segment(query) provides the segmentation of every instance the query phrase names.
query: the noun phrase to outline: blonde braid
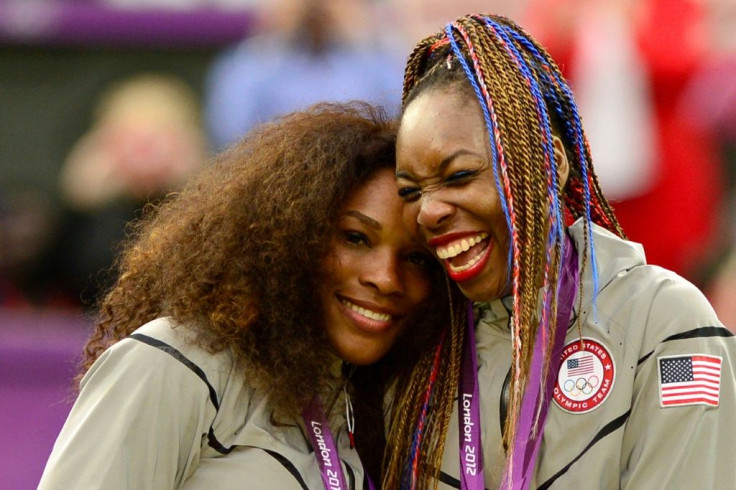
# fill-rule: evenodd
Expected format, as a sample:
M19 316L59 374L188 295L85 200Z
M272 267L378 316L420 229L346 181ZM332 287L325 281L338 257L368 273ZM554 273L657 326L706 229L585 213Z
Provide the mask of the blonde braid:
M585 245L581 273L589 262L588 255L592 253L589 237L591 222L602 225L623 237L623 232L609 204L603 195L592 167L590 153L570 91L558 67L541 46L512 21L496 16L471 15L459 19L451 25L452 44L444 31L419 42L407 61L402 101L405 107L419 94L431 87L445 87L456 84L493 116L485 121L495 127L490 142L503 158L506 180L498 184L504 202L513 200L513 210L507 215L514 254L509 272L515 276L514 305L514 345L521 346L512 350L512 370L508 416L505 422L503 440L509 459L513 452L519 413L530 370L537 331L543 318L546 322L543 379L549 368L552 352L552 340L557 329L567 325L556 325L557 287L561 257L562 231L550 236L551 225L561 226L562 206L567 205L573 217L584 217ZM427 423L427 436L423 443L420 464L420 482L427 482L437 473L445 438L443 417L452 413L434 407ZM414 372L403 402L394 413L414 421L420 412L421 396L431 372L430 354ZM445 399L454 399L460 365L461 348L443 346L442 355L457 355L459 359L449 359L452 386L443 378L435 388L433 402L437 406L447 407ZM557 177L551 138L552 134L559 136L574 155L568 155L570 167L568 185L562 186ZM406 463L411 442L405 442L392 457L405 459L391 462L389 474L401 472L401 462ZM392 437L403 437L399 433L409 434L412 424L401 421ZM539 316L539 292L542 285L547 292L542 310L543 317ZM458 65L457 56L462 57L471 73L466 74ZM385 482L401 483L398 476ZM454 61L448 65L448 56Z
M417 483L418 488L428 488L431 484L436 488L443 455L447 430L452 417L454 401L457 393L462 360L462 347L464 336L464 327L467 317L464 307L466 301L455 285L448 282L451 318L441 349L439 373L433 389L432 402L424 431L424 437L418 451L419 479ZM384 460L384 470L383 487L388 489L401 488L406 466L410 460L415 425L422 411L423 399L432 370L434 358L434 350L427 352L410 372L400 378L395 387L396 396L392 405L386 446L391 448Z
M535 335L538 327L537 308L538 291L542 280L541 272L546 261L546 243L544 239L548 226L547 219L546 171L541 139L538 131L532 131L529 125L539 120L526 81L517 69L498 37L492 36L486 28L476 22L470 22L474 30L479 30L476 46L482 67L487 62L491 65L482 71L494 74L487 80L496 111L501 142L506 154L511 192L515 197L517 216L516 224L520 249L519 269L520 277L519 304L521 349L519 363L521 370L517 372L513 363L510 391L510 408L504 432L504 443L512 451L518 417L533 352Z

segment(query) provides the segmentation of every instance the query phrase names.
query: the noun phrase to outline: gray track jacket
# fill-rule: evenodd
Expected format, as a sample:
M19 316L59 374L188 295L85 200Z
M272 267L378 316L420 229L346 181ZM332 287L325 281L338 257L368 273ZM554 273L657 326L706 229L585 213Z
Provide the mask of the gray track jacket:
M196 489L324 489L317 462L301 428L297 425L273 426L267 398L250 389L227 352L213 355L182 340L183 327L172 330L168 319L158 319L140 328L130 337L112 346L98 359L83 379L81 392L56 442L40 483L39 489L129 489L133 490ZM330 422L349 489L363 488L363 470L357 452L350 448L342 417Z
M582 274L584 294L581 312L586 352L576 352L580 342L578 328L570 326L562 363L558 375L554 402L550 406L532 488L547 489L736 489L736 338L720 322L704 296L693 285L670 271L646 264L641 246L618 238L599 227L593 230L599 276L597 311L592 311L592 278L590 265ZM503 393L510 364L511 349L508 311L502 299L482 306L476 331L486 489L499 489L504 459L501 437L502 413L505 409ZM446 443L440 488L459 488L457 408ZM578 252L584 250L582 222L578 222L569 229Z

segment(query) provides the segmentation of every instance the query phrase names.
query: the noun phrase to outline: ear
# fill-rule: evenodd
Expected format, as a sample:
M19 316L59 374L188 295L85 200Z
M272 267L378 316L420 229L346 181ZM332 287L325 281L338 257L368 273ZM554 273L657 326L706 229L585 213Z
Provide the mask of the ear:
M564 188L569 175L569 164L564 145L559 137L553 135L553 142L555 157L557 164L558 179L560 183L560 187Z

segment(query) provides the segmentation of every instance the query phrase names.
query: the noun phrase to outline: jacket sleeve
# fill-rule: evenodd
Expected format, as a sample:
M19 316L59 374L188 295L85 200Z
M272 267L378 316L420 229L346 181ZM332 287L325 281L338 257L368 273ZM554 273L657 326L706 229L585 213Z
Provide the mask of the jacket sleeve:
M721 325L709 303L699 290L685 280L674 275L660 283L644 326L642 346L635 379L630 416L625 428L621 459L621 489L656 488L681 489L704 488L733 488L736 483L736 466L733 462L733 450L736 446L736 425L732 422L736 409L736 340L731 332ZM694 356L721 360L717 406L700 403L681 403L665 406L661 401L662 376L660 367L663 360L682 359L686 360Z
M111 347L95 362L82 381L80 393L57 439L41 479L39 489L169 489L178 487L197 466L203 437L207 433L208 421L215 418L207 387L191 368L171 354L176 351L162 349L129 337Z

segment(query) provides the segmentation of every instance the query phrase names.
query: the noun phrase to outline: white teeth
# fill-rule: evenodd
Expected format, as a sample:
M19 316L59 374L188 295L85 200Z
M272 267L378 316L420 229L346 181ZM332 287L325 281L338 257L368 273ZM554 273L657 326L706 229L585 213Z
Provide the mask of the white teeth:
M480 233L480 234L470 238L465 238L459 241L443 247L437 247L436 252L439 259L446 259L454 257L470 249L471 247L485 239L489 235L486 233Z
M365 317L373 320L382 321L389 321L392 317L388 314L377 312L363 308L348 301L342 299L342 303L353 311Z
M469 261L465 264L460 266L455 267L451 264L449 264L450 270L453 272L461 272L470 268L476 264L480 260L483 255L485 248L482 250Z

